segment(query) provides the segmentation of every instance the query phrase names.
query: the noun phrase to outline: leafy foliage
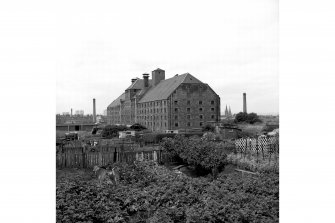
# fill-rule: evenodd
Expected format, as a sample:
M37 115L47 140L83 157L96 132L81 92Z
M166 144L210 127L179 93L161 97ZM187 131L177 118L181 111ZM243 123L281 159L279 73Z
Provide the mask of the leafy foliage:
M217 168L224 168L225 162L227 155L225 150L223 144L212 141L207 139L207 137L203 137L201 138L193 136L194 137L187 138L181 135L177 135L174 139L165 138L161 144L162 148L172 157L181 159L188 164L196 166L197 169L201 168L207 170L212 170L215 179L215 172Z
M203 132L214 132L215 131L215 127L209 124L205 125L202 129Z
M104 127L101 134L102 136L102 137L106 138L110 138L117 137L118 136L118 132L120 131L124 131L128 129L126 126L109 125L108 125Z
M237 114L236 113L235 119L235 123L239 123L244 122L248 123L253 124L257 122L262 122L256 113L249 113L241 112Z
M192 178L169 171L165 167L159 166L152 162L147 162L129 165L121 164L120 185L111 185L104 183L101 186L97 185L97 180L93 178L86 172L79 175L66 173L65 177L61 177L57 174L56 200L57 222L158 222L262 222L278 222L279 214L279 183L278 174L262 174L256 179L247 177L241 178L239 174L225 175L220 175L216 181L209 181L204 178Z

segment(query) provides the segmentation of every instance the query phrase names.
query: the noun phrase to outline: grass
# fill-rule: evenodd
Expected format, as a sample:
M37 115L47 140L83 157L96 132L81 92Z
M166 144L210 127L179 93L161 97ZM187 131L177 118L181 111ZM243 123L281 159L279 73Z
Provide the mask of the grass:
M273 154L270 159L268 155L265 155L264 159L263 160L262 154L259 154L258 160L256 155L251 155L249 154L245 156L244 155L231 153L232 154L228 154L227 159L228 163L234 164L235 165L243 169L248 170L255 172L272 172L279 173L279 158L278 156L277 160Z

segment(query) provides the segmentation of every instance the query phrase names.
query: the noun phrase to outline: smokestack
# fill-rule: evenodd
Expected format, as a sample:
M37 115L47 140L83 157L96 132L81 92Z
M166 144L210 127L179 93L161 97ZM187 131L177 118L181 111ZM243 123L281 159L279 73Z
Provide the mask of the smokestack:
M144 84L144 88L150 87L149 86L149 74L145 73L144 75L143 73Z
M71 109L71 118L72 116L72 107Z
M96 108L95 97L93 100L93 122L96 123Z
M247 108L246 97L246 93L243 93L243 112L246 113L247 113Z

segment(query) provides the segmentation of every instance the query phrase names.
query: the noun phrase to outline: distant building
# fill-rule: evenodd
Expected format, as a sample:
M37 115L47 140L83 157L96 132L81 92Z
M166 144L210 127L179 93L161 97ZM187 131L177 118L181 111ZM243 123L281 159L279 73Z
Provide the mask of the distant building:
M231 118L232 116L230 105L228 110L227 106L226 104L225 115L224 114L225 118Z
M62 115L65 116L69 116L71 114L68 112L63 112Z
M82 110L77 110L76 112L75 110L75 115L83 116L84 115L84 111Z
M93 123L93 116L91 115L76 115L70 116L70 114L65 115L61 115L57 114L56 117L56 124L89 124Z
M217 122L220 120L220 98L212 89L208 84L203 83L192 75L188 73L177 75L165 80L165 71L158 68L152 72L152 79L149 80L149 74L143 74L143 79L136 78L131 80L131 85L116 99L107 107L107 122L110 124L130 124L139 123L151 130L164 132L167 130L202 128L206 123Z

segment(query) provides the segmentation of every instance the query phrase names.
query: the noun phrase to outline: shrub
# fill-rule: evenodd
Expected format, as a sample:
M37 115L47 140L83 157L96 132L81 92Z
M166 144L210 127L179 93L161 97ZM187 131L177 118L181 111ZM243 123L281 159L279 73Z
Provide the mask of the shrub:
M214 132L215 131L215 127L209 124L205 125L202 129L203 132Z
M170 157L183 160L186 163L193 165L197 168L198 172L212 171L214 179L218 170L223 168L225 164L225 160L227 156L222 144L207 140L206 137L200 138L195 136L193 137L187 138L181 135L177 135L174 139L168 139L166 138L162 141L161 146L168 154Z
M257 122L262 122L256 113L248 113L250 114L243 112L239 112L241 113L236 114L234 122L237 123L245 122L248 123L253 124Z
M119 185L113 185L103 184L97 187L95 178L90 180L86 177L77 177L57 178L56 197L56 215L57 222L261 222L278 222L279 214L279 179L278 174L262 174L256 178L248 177L241 178L239 174L225 175L219 175L217 180L211 182L203 178L192 178L174 173L161 166L157 166L151 162L143 162L136 165L123 165L125 177L123 176ZM131 176L135 181L125 179Z
M173 138L177 135L176 134L170 133L148 133L143 135L143 139L144 143L157 143L161 142L163 138Z
M110 138L117 137L119 131L124 131L129 129L125 126L119 125L121 126L113 125L108 125L106 126L102 129L101 137L102 136L104 138Z

